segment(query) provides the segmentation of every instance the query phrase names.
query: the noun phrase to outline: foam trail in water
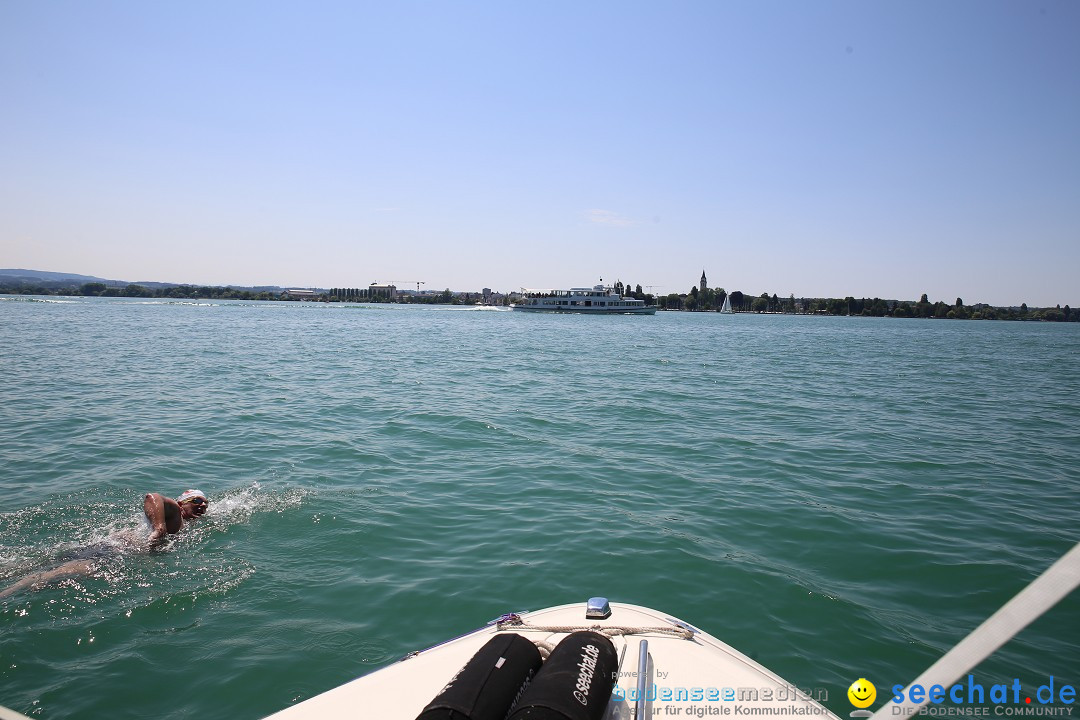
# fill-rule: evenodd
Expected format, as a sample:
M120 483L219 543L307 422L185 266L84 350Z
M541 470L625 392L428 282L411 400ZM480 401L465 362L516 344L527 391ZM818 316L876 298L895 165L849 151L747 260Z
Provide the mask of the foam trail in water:
M246 521L257 512L279 512L299 506L309 491L297 488L277 492L264 490L257 481L250 485L239 489L226 491L223 497L210 497L210 506L205 516L217 523L229 525Z

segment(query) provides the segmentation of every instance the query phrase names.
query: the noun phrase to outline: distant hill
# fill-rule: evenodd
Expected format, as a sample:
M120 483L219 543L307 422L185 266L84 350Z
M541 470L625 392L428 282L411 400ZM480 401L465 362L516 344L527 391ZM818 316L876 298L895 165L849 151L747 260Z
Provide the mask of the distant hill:
M15 281L24 284L32 284L44 281L51 283L55 282L74 283L80 284L90 282L100 282L110 286L123 287L130 283L114 280L110 280L98 277L78 274L22 269L0 269L0 279L10 282Z
M0 269L0 286L39 286L53 290L61 288L71 287L93 282L102 283L109 287L124 287L134 284L153 289L169 288L181 285L193 285L193 283L185 283L142 281L131 282L127 281L106 279L98 277L79 274L25 269ZM279 286L245 286L229 285L231 288L253 292L279 292L285 289ZM315 289L321 293L325 289Z

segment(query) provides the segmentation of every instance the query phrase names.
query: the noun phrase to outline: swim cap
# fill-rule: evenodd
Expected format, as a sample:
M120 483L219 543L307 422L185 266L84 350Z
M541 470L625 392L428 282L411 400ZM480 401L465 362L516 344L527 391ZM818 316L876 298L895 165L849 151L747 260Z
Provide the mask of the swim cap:
M208 499L205 494L198 490L194 489L188 489L181 494L175 501L180 504L198 497L201 498L208 503Z

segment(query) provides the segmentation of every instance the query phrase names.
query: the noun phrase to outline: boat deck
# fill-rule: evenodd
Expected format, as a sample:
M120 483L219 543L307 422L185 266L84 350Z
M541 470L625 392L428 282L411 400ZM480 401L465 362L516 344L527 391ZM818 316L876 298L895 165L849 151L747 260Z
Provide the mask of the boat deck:
M572 630L595 629L610 636L620 659L619 674L605 717L611 720L680 716L700 717L723 714L806 715L837 720L837 716L780 677L714 637L667 614L639 606L611 602L611 616L602 620L586 619L584 602L509 617L509 621L489 626L408 657L396 663L270 716L275 720L298 720L363 716L412 720L495 632L516 632L535 642L553 646ZM642 640L645 644L646 673L639 673L642 659ZM643 714L636 714L639 696L645 698Z

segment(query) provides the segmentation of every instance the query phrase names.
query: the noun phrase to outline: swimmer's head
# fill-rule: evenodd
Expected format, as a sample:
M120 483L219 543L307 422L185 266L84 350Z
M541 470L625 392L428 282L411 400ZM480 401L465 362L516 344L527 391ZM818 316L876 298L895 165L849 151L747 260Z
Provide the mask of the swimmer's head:
M185 517L195 517L203 515L207 511L209 502L205 494L198 490L192 489L188 489L179 496L176 501L180 506Z

